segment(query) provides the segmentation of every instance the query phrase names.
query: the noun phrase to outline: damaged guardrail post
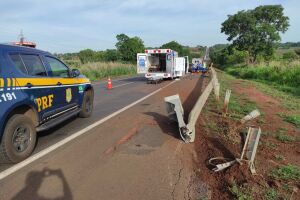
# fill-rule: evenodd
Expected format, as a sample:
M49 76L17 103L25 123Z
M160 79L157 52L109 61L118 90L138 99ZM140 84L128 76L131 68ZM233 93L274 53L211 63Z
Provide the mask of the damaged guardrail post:
M220 84L218 82L214 82L213 85L215 97L217 101L219 101L220 97L219 98Z
M189 115L188 122L189 123L185 123L183 116L184 116L184 111L180 100L179 95L175 95L167 97L165 97L165 101L167 105L167 111L170 118L178 122L179 130L181 138L187 143L192 142L194 142L195 138L195 128L196 122L210 94L211 93L214 86L214 82L218 82L216 76L213 72L213 76L212 79L207 86L199 98L191 111Z
M257 128L249 127L247 135L241 156L241 158L239 159L243 160L244 158L245 157L248 161L249 159L249 165L251 173L254 174L256 173L254 162L260 137L261 133L261 129L259 128Z
M223 116L227 116L226 115L228 111L229 102L231 93L231 90L227 89L226 92L224 103L223 112Z
M247 115L241 119L241 123L243 124L250 120L254 119L259 116L260 116L260 114L259 110L255 109L257 110L254 110Z
M179 95L172 95L174 96L169 96L164 99L167 105L167 111L170 119L174 121L178 122L179 130L181 138L185 141L188 136L184 130L186 128L186 124L183 117L184 116L184 112L181 101L180 100Z
M213 67L212 69L211 67L212 76L212 80L214 91L215 97L218 102L219 100L220 86L220 82L219 84L217 77L216 72Z

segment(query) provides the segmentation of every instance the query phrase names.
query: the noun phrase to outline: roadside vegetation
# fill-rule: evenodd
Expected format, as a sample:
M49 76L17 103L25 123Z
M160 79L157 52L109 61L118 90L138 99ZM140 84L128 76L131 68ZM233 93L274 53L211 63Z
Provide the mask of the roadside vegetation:
M287 64L286 62L273 62L269 64L262 63L252 67L247 66L243 67L235 67L227 68L226 71L231 74L240 78L249 79L259 80L265 82L272 82L277 84L284 85L292 87L296 87L300 85L300 59L298 62L292 63Z
M279 129L278 129L275 135L275 138L281 142L285 143L286 142L291 142L295 141L295 137L291 136L286 133L287 131L287 129L281 128Z
M298 121L293 118L287 120L287 116L294 116L286 107L282 106L281 111L272 113L267 112L270 106L278 105L264 100L267 96L274 102L280 102L285 100L280 96L275 97L265 94L262 100L256 101L253 99L260 99L256 96L262 92L255 81L239 79L225 72L218 70L218 78L221 86L220 91L220 101L216 101L213 94L210 96L206 106L202 113L202 125L205 126L204 137L209 139L204 142L209 142L211 138L217 138L221 145L215 143L211 144L214 147L208 150L208 157L202 154L204 160L214 157L222 155L229 152L239 157L241 152L241 146L243 142L241 134L245 136L245 127L250 126L261 127L262 133L256 157L255 167L258 175L252 175L247 167L237 165L233 166L223 173L215 174L216 182L222 181L223 186L211 186L215 188L227 188L220 191L224 195L228 195L226 199L236 199L240 200L259 199L269 200L284 199L295 199L298 189L300 167L297 156L297 152L299 148L300 141L297 135L295 124L290 122ZM244 116L254 109L258 109L262 115L242 127L238 121ZM226 89L232 89L229 105L227 116L222 115L223 102ZM272 86L262 83L258 83L259 85L263 84L266 89L273 93L278 90ZM244 93L245 89L253 91L253 96L245 95ZM215 145L220 146L224 146L224 150L215 150ZM295 96L291 96L290 101L295 103L298 98ZM287 93L280 91L278 92L287 94ZM277 121L272 121L275 117ZM210 177L215 175L210 173Z
M227 35L229 44L217 44L210 48L210 56L215 67L219 68L218 75L221 87L220 91L221 101L216 101L212 95L203 111L201 126L205 126L206 142L209 143L211 137L216 138L221 141L221 145L211 144L213 147L218 146L219 150L212 148L208 149L209 155L206 159L226 154L239 156L243 140L241 136L245 136L246 126L260 127L262 132L256 156L255 166L258 176L249 175L249 169L241 166L233 166L223 173L215 174L213 187L219 195L229 195L223 199L264 199L268 200L285 199L295 199L299 194L300 172L299 156L300 146L299 134L300 128L300 42L280 43L280 36L289 28L289 18L284 15L283 7L279 5L258 6L256 9L240 11L233 15L229 15L227 19L221 24L221 31ZM254 109L257 109L263 114L243 127L238 120ZM227 88L232 90L227 115L222 114L223 101ZM226 182L218 185L220 180ZM222 190L225 184L227 190Z
M299 181L300 179L300 168L296 166L289 164L287 165L281 166L271 171L270 176L271 176L277 179L286 181L287 180L292 180Z
M97 80L110 77L123 76L130 76L136 74L136 59L137 53L143 53L146 48L142 39L138 37L130 37L124 34L120 34L116 36L117 42L115 45L117 49L109 49L102 51L95 51L91 49L86 49L81 51L77 53L54 54L58 57L63 60L66 64L72 68L77 68L85 75L92 80ZM189 56L190 62L193 57L203 57L205 50L205 46L190 47L184 46L175 41L171 41L156 48L168 48L174 50L178 52L179 56ZM146 49L152 49L154 48L148 47Z
M281 48L277 49L271 58L267 60L262 57L259 58L256 62L251 64L247 62L248 58L247 53L235 50L230 52L226 49L229 47L224 45L222 50L212 48L212 55L213 61L217 67L238 78L251 80L255 80L257 82L265 84L270 85L275 88L279 91L285 92L293 96L300 97L300 56L294 52L300 50L300 46L296 49L293 48L289 49L284 49L285 53L282 53L283 49ZM288 54L292 54L294 56L285 56ZM279 44L283 46L285 44Z
M81 72L83 74L93 81L106 78L109 77L113 77L124 76L124 75L128 76L136 74L136 67L135 65L130 63L112 62L94 62L92 63L87 63L77 67Z
M64 62L72 68L76 68L80 70L82 74L83 74L92 80L97 80L110 77L123 76L128 76L136 74L136 66L135 61L136 57L136 53L140 52L144 52L145 47L143 41L138 37L130 37L124 34L120 34L116 36L117 42L115 45L117 49L108 49L104 51L96 51L89 49L82 50L77 53L73 53L57 54L55 55L64 61Z
M284 121L288 122L294 125L298 128L300 128L300 115L287 115L283 114L282 116Z
M222 23L221 32L225 33L230 44L221 44L213 46L210 50L210 55L212 60L217 67L238 78L253 80L270 85L281 91L286 92L292 95L300 97L300 42L279 43L281 38L280 35L286 32L289 26L289 18L283 14L283 6L277 5L268 5L266 6L260 6L252 10L240 11L234 15L229 15L228 19ZM247 22L247 26L243 25Z
M235 182L230 188L229 186L229 190L234 197L239 200L253 200L253 198L251 194L252 192L250 187L246 185L237 185Z
M216 66L227 73L232 75L238 78L250 80L254 80L257 87L258 87L273 96L280 96L286 99L285 104L293 103L292 104L297 107L291 107L291 109L297 108L300 109L296 104L300 105L300 101L292 103L289 99L292 97L296 97L300 100L300 56L294 52L292 58L285 56L286 54L300 50L300 46L296 49L292 48L283 50L287 53L282 53L282 48L277 49L270 60L266 60L260 57L256 63L247 63L247 53L235 50L231 52L225 50L229 47L225 45L221 46L222 50L220 50L213 48L211 49L212 53L212 58L215 65ZM279 44L283 46L285 44ZM220 45L216 47L220 48Z
M258 108L255 102L250 100L249 99L244 97L244 95L232 94L229 102L228 109L230 110L229 117L238 120L240 119L254 110ZM234 77L228 75L223 73L219 73L218 76L220 77L219 81L222 87L221 86L220 95L225 97L226 89L232 88L231 83L234 79ZM221 110L222 106L222 102L218 102Z

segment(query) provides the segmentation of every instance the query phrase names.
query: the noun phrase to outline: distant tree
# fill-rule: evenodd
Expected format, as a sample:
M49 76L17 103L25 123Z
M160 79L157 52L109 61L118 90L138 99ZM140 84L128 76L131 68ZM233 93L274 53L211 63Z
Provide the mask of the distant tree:
M87 49L80 51L78 54L79 60L80 58L81 63L93 62L95 59L95 52L93 50L89 49Z
M106 61L105 60L105 56L106 52L104 51L94 51L94 54L92 58L92 62Z
M228 66L234 65L237 64L244 64L246 63L249 56L247 51L242 51L236 50L236 49L229 46L223 48L219 48L219 46L216 48L210 48L210 57L212 61L217 67L224 68Z
M115 61L119 60L120 56L119 52L115 49L107 49L104 54L104 60L107 61L115 62Z
M292 47L300 47L300 42L288 42L284 43L278 43L278 46L279 48L288 49Z
M120 34L116 36L116 37L118 41L116 44L117 49L120 54L121 60L131 62L135 62L136 60L136 54L139 53L144 52L145 48L143 41L138 37L133 37L131 38L124 34Z
M209 48L209 54L210 58L214 64L215 66L220 67L224 67L223 65L227 64L226 63L225 56L223 55L227 54L226 55L228 54L228 50L229 44L215 44Z
M192 58L200 58L204 57L204 53L202 52L190 52L189 54L190 60L191 62Z
M175 41L170 41L172 42L169 42L165 44L164 44L159 48L167 49L171 49L177 52L178 52L179 56L187 56L189 54L189 50L188 49L183 47L182 45Z
M233 15L229 15L227 20L222 23L221 32L228 35L227 41L232 41L232 46L236 49L242 51L247 51L249 55L249 63L255 63L258 55L262 55L266 59L272 58L274 51L275 42L281 41L280 33L284 33L288 29L289 23L289 18L286 16L284 16L283 9L282 5L266 5L264 6L260 6L252 10L243 11L239 11L238 13Z
M116 47L119 51L123 49L121 48L124 48L124 44L131 38L126 35L122 33L122 34L117 35L116 37L118 41L115 46L116 46Z
M210 46L210 50L216 50L216 51L224 49L230 46L229 44L217 44L213 45L211 48Z
M297 55L295 52L291 51L289 52L284 53L282 57L284 60L291 61L296 60L298 56Z
M294 50L297 55L300 56L300 49L296 49Z

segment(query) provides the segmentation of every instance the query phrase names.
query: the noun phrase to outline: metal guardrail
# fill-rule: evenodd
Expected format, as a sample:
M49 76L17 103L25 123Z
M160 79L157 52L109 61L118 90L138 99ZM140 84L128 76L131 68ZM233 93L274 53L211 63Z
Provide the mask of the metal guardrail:
M165 97L165 101L167 106L167 111L171 119L177 121L181 138L187 143L194 142L195 138L195 128L196 122L209 96L213 89L217 101L219 99L219 95L220 85L218 81L216 71L211 67L211 80L203 92L198 99L193 108L189 114L188 123L186 124L183 117L184 115L184 110L181 103L180 98L178 94L173 96ZM218 157L209 159L209 164L214 166L213 171L217 172L225 169L231 166L237 162L241 164L241 161L248 161L250 170L252 174L256 173L255 169L254 162L261 133L261 129L259 128L249 127L247 135L241 155L240 159L231 160L227 158ZM243 125L248 121L253 119L259 116L260 112L258 110L254 110L241 119L240 122ZM231 91L227 89L226 96L224 102L224 112L226 116ZM223 161L224 163L215 164L213 163L217 161Z
M219 99L219 92L220 84L219 84L215 70L211 68L212 79L206 87L202 94L201 94L193 108L189 114L188 123L185 123L183 116L184 115L184 111L178 94L176 95L165 97L165 101L167 106L167 111L171 119L177 121L178 123L180 135L183 140L187 143L192 142L194 142L195 138L195 128L196 122L207 100L213 89L217 100Z

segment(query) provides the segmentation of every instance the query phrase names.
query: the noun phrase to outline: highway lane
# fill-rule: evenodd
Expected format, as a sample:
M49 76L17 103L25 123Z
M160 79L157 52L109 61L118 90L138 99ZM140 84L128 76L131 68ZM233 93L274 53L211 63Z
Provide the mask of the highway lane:
M137 100L162 87L171 81L166 81L160 84L155 85L153 84L146 84L146 79L141 76L136 76L132 77L121 79L112 80L113 88L112 90L107 90L107 81L102 81L93 83L95 96L94 97L94 111L91 117L86 119L80 118L73 118L63 123L58 126L47 131L42 132L38 133L38 137L37 144L33 155L48 147L69 136L78 131L120 109ZM0 164L0 172L12 166L7 164Z
M10 174L0 177L0 199L78 199L189 199L191 183L194 171L194 144L185 144L178 138L178 128L176 123L172 123L168 117L163 99L167 96L179 94L185 111L189 112L190 108L194 103L204 87L204 78L195 75L184 77L179 81L168 81L158 85L148 85L139 81L134 88L132 83L115 88L115 94L105 91L105 85L98 84L106 94L100 102L114 101L118 102L121 96L126 99L136 93L148 93L147 91L167 85L167 87L144 96L130 106L126 105L125 109L102 123L89 129L85 128L78 132L85 132L76 138L42 157L32 161ZM80 126L78 118L50 134L42 137L52 136L59 130L64 131L65 127ZM133 80L116 82L114 85L122 85ZM98 101L96 102L98 108L102 104ZM96 111L91 119L98 115ZM61 141L71 138L75 134ZM88 119L86 124L91 123ZM33 156L39 155L42 151Z

